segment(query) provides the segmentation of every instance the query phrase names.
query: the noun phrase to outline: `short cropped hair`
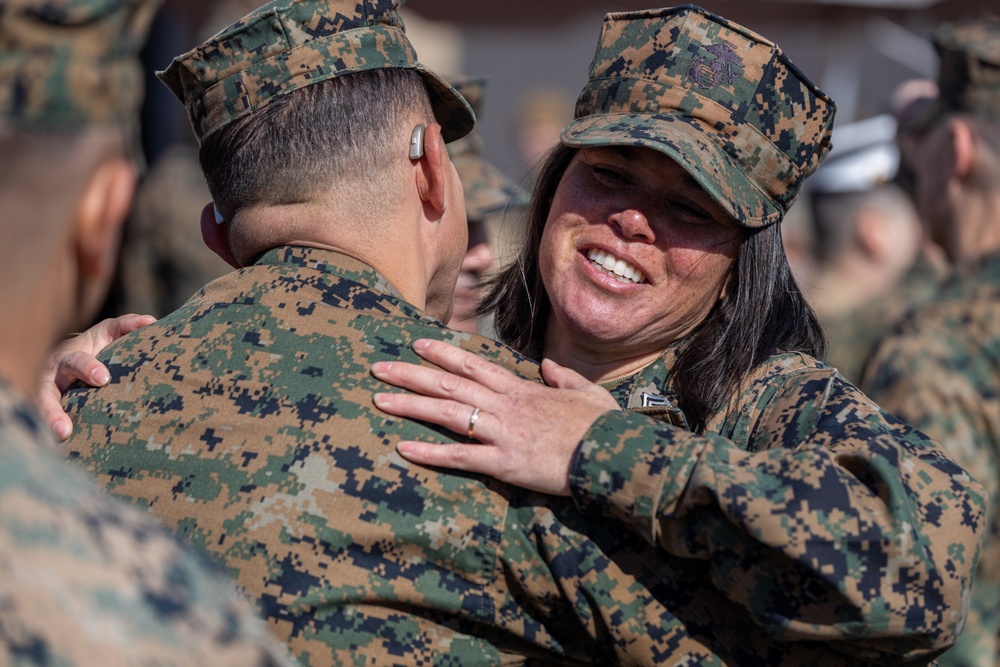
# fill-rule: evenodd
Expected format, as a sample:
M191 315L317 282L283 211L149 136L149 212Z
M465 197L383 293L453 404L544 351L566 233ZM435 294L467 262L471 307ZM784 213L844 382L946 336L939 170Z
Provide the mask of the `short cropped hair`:
M343 182L376 188L399 150L392 138L398 134L400 125L416 113L432 123L433 115L426 89L420 76L413 70L388 68L367 70L335 78L294 91L277 99L262 109L229 124L206 139L199 150L200 162L216 207L225 218L232 220L239 209L260 205L279 205L305 202L332 183Z

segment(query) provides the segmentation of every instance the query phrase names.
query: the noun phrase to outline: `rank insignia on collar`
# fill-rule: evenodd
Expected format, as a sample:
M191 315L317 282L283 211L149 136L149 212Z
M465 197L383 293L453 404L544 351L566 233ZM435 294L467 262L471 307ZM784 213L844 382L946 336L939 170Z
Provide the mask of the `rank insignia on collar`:
M641 395L642 403L642 407L672 407L672 405L666 397L660 395L650 394L643 392Z

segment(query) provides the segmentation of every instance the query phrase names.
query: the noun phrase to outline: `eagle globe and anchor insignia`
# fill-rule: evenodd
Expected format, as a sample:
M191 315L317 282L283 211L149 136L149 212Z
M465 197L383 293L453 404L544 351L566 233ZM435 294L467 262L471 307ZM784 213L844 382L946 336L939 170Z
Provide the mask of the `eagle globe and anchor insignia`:
M707 89L722 85L728 85L743 75L743 62L736 53L732 44L724 40L719 44L714 44L704 48L711 55L700 56L694 59L688 71L688 75L701 89Z

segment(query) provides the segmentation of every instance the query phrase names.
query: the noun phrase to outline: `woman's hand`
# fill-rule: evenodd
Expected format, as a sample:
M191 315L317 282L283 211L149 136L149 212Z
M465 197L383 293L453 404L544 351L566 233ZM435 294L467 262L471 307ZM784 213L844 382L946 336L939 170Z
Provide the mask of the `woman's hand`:
M60 401L61 397L71 385L78 381L97 387L105 385L111 379L107 368L95 356L117 338L156 321L152 316L130 314L104 320L85 331L63 341L52 350L40 377L36 392L36 404L44 420L59 440L66 440L72 432L72 422L63 409Z
M423 339L415 342L413 348L420 356L444 369L440 370L403 362L380 362L373 365L373 375L383 381L408 390L414 394L378 393L373 396L376 406L391 414L437 424L483 444L437 444L405 441L398 444L400 454L416 463L486 474L508 483L550 494L569 495L569 470L577 445L595 419L605 412L621 409L610 393L571 370L548 360L542 362L542 376L548 386L520 378L505 369L478 356L443 342Z

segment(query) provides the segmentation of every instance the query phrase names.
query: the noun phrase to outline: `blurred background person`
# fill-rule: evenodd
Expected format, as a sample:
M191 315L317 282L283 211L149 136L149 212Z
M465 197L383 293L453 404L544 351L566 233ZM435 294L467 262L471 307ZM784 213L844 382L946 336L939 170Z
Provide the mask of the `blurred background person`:
M917 266L921 251L923 232L915 207L907 193L891 182L899 166L899 152L895 142L896 123L890 115L882 115L834 128L832 154L805 186L808 192L812 273L804 287L828 337L826 361L854 383L859 381L863 365L874 345L891 323L913 302L927 295L934 285Z
M916 177L914 164L921 139L925 136L927 127L927 118L936 108L938 91L937 82L931 79L918 78L906 80L895 87L889 99L890 112L896 123L896 143L899 153L899 166L894 181L912 197L916 199Z
M9 317L0 329L0 665L119 665L292 665L244 600L237 597L228 578L182 547L148 516L128 508L97 489L90 480L56 455L51 437L28 399L49 348L61 336L87 322L101 302L112 272L119 234L132 202L136 180L137 113L143 90L137 56L157 3L141 0L0 1L0 146L7 157L0 165L0 224L5 242L0 249L0 305Z
M519 159L530 173L543 160L549 150L558 144L561 130L573 118L574 98L570 93L557 87L548 87L527 90L523 92L513 115L515 142Z
M447 145L448 152L463 184L469 233L468 249L463 259L456 286L454 309L448 327L456 330L489 335L492 329L488 318L481 318L476 312L480 304L482 283L489 273L513 257L517 253L516 240L520 226L520 218L529 201L528 194L482 157L482 137L474 130L468 135ZM482 117L483 98L488 81L485 77L453 77L447 79L471 105L478 120Z
M941 656L941 665L995 666L1000 660L1000 452L1000 19L990 18L942 25L933 38L941 59L936 112L926 119L914 160L917 202L932 239L943 249L954 269L931 300L906 315L880 344L866 371L862 386L880 405L933 438L987 488L992 517L985 536L967 624L955 648Z
M197 147L189 130L184 132L176 135L164 133L163 144L138 190L135 208L125 227L117 274L110 298L105 304L102 315L107 316L128 312L149 314L160 317L178 308L205 284L233 269L209 249L202 240L199 224L202 207L212 199L199 165ZM193 29L204 39L235 22L261 4L263 0L217 0ZM156 81L154 91L163 87Z

